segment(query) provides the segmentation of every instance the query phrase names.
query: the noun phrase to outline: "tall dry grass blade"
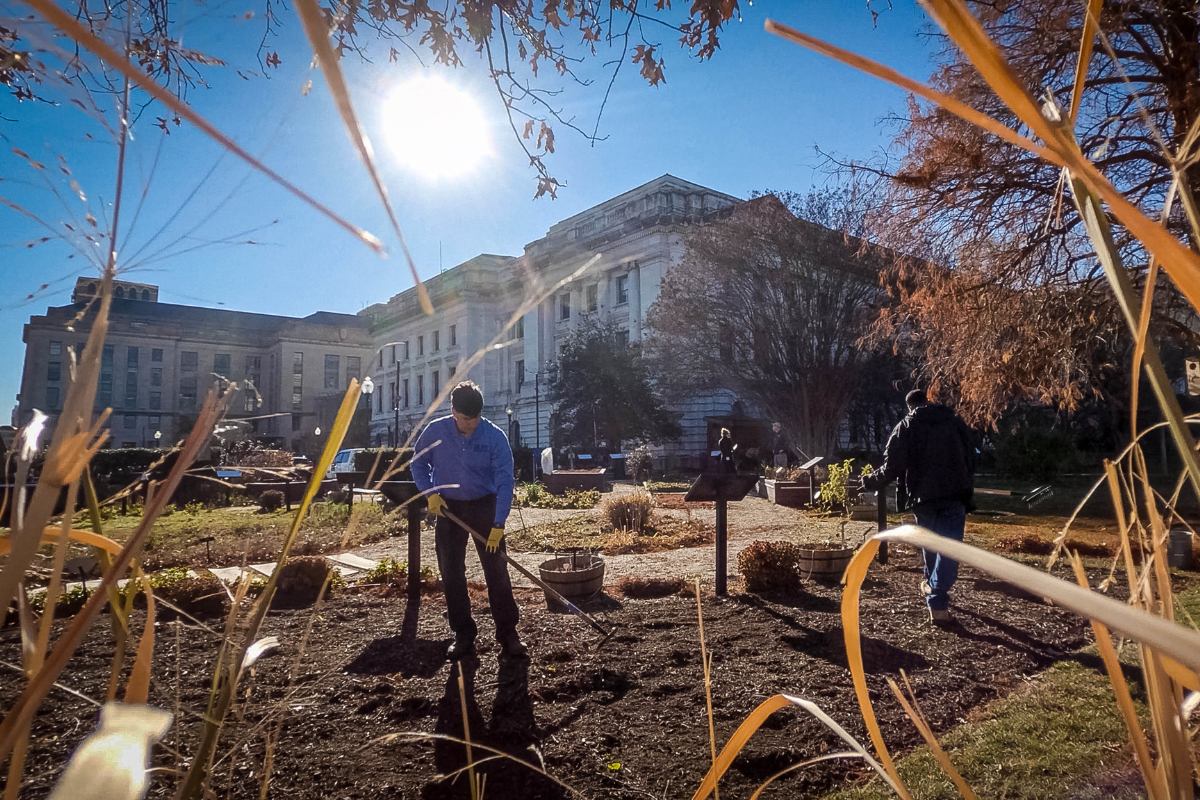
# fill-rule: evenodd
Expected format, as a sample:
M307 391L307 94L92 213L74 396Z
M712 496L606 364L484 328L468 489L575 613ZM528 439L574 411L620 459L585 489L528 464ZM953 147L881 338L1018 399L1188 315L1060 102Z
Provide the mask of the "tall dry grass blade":
M943 537L912 524L874 534L860 551L884 541L895 541L939 553L1014 585L1036 596L1045 598L1086 618L1100 620L1110 629L1143 643L1194 671L1200 671L1200 634L1117 600L1083 588L982 549ZM850 592L852 578L861 585L866 569L852 572L848 569L846 594ZM850 566L864 557L857 553Z
M818 756L790 766L768 777L755 791L749 800L757 800L769 786L781 777L804 768L821 762L846 758L862 758L859 752L843 751Z
M1083 30L1081 35L1080 52L1077 62L1069 113L1070 125L1073 130L1077 120L1087 74L1093 50L1099 15L1103 4L1103 0L1087 0Z
M94 406L104 340L107 334L113 275L113 271L107 269L101 280L98 309L75 379L69 384L58 424L53 434L40 478L28 505L18 517L18 524L12 533L12 551L0 575L0 608L8 608L14 597L17 584L30 564L41 542L41 532L50 520L63 487L73 481L86 466L91 453L89 448L92 410Z
M17 733L32 719L37 707L64 669L104 605L108 602L107 591L129 567L134 553L140 550L153 525L177 487L185 471L208 440L219 416L222 404L211 390L197 417L197 421L180 452L177 462L145 510L142 519L114 561L113 568L101 578L100 585L57 641L46 662L10 708L0 725L0 760L8 755L16 740Z
M892 783L898 788L897 792L905 800L911 800L903 785L885 742L872 706L866 681L861 649L859 600L863 581L879 545L878 538L872 537L862 545L851 560L843 577L844 588L841 609L841 613L848 663L857 700L875 750Z
M1149 800L1168 800L1167 787L1162 783L1161 774L1150 756L1148 743L1132 701L1119 659L1108 630L1101 622L1092 619L1091 624L1097 645L1117 701L1118 708L1125 723L1129 739L1146 787ZM1072 554L1071 562L1078 584L1085 589L1090 589L1082 563L1077 554Z
M63 514L60 531L54 542L55 551L52 563L50 581L46 594L36 647L39 654L44 654L48 648L51 629L54 620L57 603L61 593L69 537L71 520L69 514ZM77 497L78 481L73 481L68 488L66 509L73 509Z
M322 453L284 540L274 569L249 615L241 646L235 650L228 645L232 631L233 609L227 621L226 637L218 657L201 739L177 796L181 800L202 796L209 763L214 753L221 728L235 697L243 663L249 648L255 639L273 599L279 576L297 536L304 518L347 432L359 399L360 383L352 379L344 397ZM239 594L245 590L239 584Z
M1147 703L1150 709L1159 759L1159 766L1172 800L1186 800L1195 796L1191 777L1192 763L1188 733L1187 720L1183 720L1175 686L1163 669L1155 649L1143 643L1141 650L1143 673L1146 686Z
M1120 529L1121 548L1130 594L1130 603L1134 605L1140 605L1140 593L1138 589L1137 568L1133 557L1130 536L1130 525L1125 512L1125 507L1118 474L1114 462L1106 459L1104 463L1105 472L1114 508L1116 512Z
M1123 264L1112 235L1112 231L1097 194L1073 173L1070 177L1073 199L1105 274L1131 330L1136 333L1139 327L1140 305L1128 273ZM1188 473L1195 492L1200 498L1200 463L1195 450L1196 444L1185 421L1183 412L1159 356L1157 345L1149 340L1143 356L1146 373ZM1147 287L1147 292L1152 292L1154 287Z
M890 676L887 682L904 710L927 744L941 768L951 780L964 800L977 800L977 796L963 778L937 740L924 716L915 708L916 699L914 694L911 702L905 696L896 682ZM907 676L903 676L907 685ZM910 694L913 690L908 686Z
M700 581L698 577L695 582L695 594L696 598L703 672L711 758L714 770L717 762L716 742L713 716L711 686L711 663L706 651L706 647L703 624ZM714 780L712 791L715 798L719 800L719 776Z
M965 120L1010 143L1034 153L1052 163L1062 166L1055 152L1014 131L998 121L948 95L939 92L884 65L799 31L781 23L768 19L764 26L766 31L890 83L945 108Z
M354 225L261 162L168 90L161 86L50 0L22 0L39 14L73 39L75 43L89 51L169 109L176 115L192 124L223 147L266 176L306 204L361 241L381 256L386 252L382 242L372 234Z
M716 761L693 796L691 800L705 800L715 789L717 781L728 769L750 738L774 712L789 705L796 706L808 712L850 746L880 777L894 792L903 798L910 797L902 785L895 781L880 763L876 761L858 741L814 703L799 697L780 694L772 697L760 704L741 724L717 757Z
M138 647L136 659L127 684L124 702L128 704L147 704L150 686L155 639L156 608L153 589L146 574L138 569L137 576L141 582L147 605L144 627Z
M467 761L466 768L468 776L471 800L479 800L479 789L475 772L471 743L470 726L464 681L461 666L456 664L457 672L457 682L459 691L460 705L463 727L466 757Z
M372 147L368 138L358 121L344 76L340 68L338 56L329 42L329 32L322 9L316 0L296 0L295 7L307 37L326 80L348 134L366 168L399 242L411 274L422 309L431 316L433 307L426 287L419 277L415 263L409 250L383 180L376 166Z

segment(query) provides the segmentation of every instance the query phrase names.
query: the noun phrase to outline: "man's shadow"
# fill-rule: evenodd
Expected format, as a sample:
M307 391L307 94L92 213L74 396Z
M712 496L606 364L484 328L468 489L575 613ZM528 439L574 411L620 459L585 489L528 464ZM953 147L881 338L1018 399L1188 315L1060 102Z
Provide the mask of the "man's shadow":
M405 677L430 678L437 674L444 663L448 644L446 640L419 639L417 635L421 598L410 596L407 602L399 635L379 638L370 642L359 655L345 667L345 671L353 674L376 675L392 675L398 673Z
M466 730L472 743L471 756L477 784L483 782L485 797L492 798L542 798L557 800L566 797L566 790L539 772L541 759L536 747L540 737L528 688L528 660L501 656L500 660L496 695L491 705L490 722L485 722L476 699L475 682L479 661L474 656L451 664L444 694L439 703L435 733L442 737L434 740L434 767L446 778L427 784L421 796L428 800L471 797L470 775L467 769ZM464 730L464 707L467 726Z

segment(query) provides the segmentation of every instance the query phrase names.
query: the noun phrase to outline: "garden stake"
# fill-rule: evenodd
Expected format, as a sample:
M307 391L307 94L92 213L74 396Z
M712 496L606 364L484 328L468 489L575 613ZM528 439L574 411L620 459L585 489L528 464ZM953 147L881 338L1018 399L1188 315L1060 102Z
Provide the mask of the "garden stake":
M507 563L516 569L537 586L541 588L557 602L561 604L571 613L581 617L594 629L603 635L600 644L607 640L615 630L606 630L599 622L572 603L533 574L503 551L496 551L504 558ZM487 540L464 523L447 509L443 508L442 513L445 517L469 532L476 541L486 545Z

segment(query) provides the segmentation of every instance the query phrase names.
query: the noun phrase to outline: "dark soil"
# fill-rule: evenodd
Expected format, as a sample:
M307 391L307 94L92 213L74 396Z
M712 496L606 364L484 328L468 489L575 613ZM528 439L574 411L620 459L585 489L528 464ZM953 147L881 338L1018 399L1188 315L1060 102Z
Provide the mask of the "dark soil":
M313 609L273 611L262 634L281 637L279 653L261 660L246 685L250 696L222 735L213 787L219 796L258 797L269 720L283 719L274 757L271 798L434 798L470 796L465 772L453 784L438 778L464 765L463 746L420 737L425 734L463 735L458 673L444 658L450 638L439 595L410 605L403 597L342 593L320 611L291 691L288 678ZM538 765L590 798L689 798L711 764L695 599L676 596L642 600L604 598L591 608L616 633L603 644L582 620L546 611L539 592L521 592L522 634L531 649L529 661L503 658L491 640L485 592L472 590L481 630L478 659L463 664L471 739ZM915 554L893 551L891 566L873 568L863 593L863 646L870 689L883 730L895 754L919 745L919 736L888 690L886 680L905 669L934 732L944 733L981 705L1090 641L1082 620L965 568L954 597L957 625L944 631L926 623ZM840 616L840 587L809 582L799 596L768 599L742 594L704 600L704 628L713 665L713 704L718 748L757 705L778 692L810 698L863 742L867 741L846 667ZM172 729L164 744L188 756L196 739L220 637L182 621L159 624L152 703L171 710L181 705L183 724ZM738 757L720 785L732 797L748 797L763 780L794 762L843 747L835 736L799 709L777 712ZM44 797L62 763L96 721L96 708L56 689L46 700L35 722L24 797ZM101 618L59 682L93 697L102 697L112 656L108 618ZM566 797L561 788L510 759L482 764L486 798ZM866 775L861 764L834 760L783 777L776 796L807 797ZM0 677L0 701L8 708L21 688L15 674ZM19 660L19 633L10 627L0 634L10 664ZM176 781L170 771L157 773L151 796L169 796ZM170 770L176 759L163 747L157 761Z

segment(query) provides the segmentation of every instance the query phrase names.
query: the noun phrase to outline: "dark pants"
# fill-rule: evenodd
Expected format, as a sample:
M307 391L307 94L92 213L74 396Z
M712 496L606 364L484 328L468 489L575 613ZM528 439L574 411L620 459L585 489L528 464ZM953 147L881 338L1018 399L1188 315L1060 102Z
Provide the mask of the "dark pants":
M946 610L949 606L949 591L957 581L958 573L958 562L932 551L924 550L924 575L930 586L931 592L926 598L928 608L932 610ZM958 502L952 502L928 508L914 508L918 525L945 537L963 542L966 512L964 504Z
M447 606L450 627L458 638L475 638L478 627L472 617L467 585L465 561L467 540L472 538L467 532L444 516L439 516L436 523L435 536L436 553ZM498 640L515 629L519 618L519 612L513 596L507 564L501 554L506 552L506 543L502 540L496 553L488 553L484 542L476 540L475 545L483 569ZM486 540L493 526L496 503L495 494L472 500L455 500L446 498L447 509Z

